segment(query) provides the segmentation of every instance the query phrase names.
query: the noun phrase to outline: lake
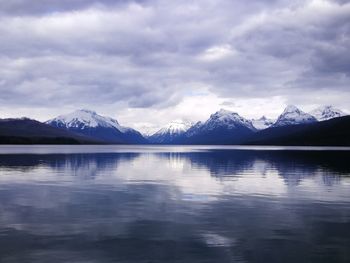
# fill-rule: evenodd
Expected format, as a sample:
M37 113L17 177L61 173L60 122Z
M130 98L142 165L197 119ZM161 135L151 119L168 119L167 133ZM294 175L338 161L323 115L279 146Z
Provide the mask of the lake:
M350 148L269 147L197 146L0 146L0 262L210 262L350 262Z

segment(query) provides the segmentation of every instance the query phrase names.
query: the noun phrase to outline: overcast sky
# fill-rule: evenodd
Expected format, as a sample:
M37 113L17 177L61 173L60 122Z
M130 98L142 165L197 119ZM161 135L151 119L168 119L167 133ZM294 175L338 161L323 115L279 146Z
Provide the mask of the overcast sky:
M0 0L0 117L17 117L24 116L44 120L81 108L87 108L118 119L122 124L143 129L147 127L155 128L175 119L204 120L212 113L222 108L235 111L246 117L277 116L287 104L294 104L307 111L319 105L332 104L344 110L350 111L350 1L344 0L288 0L176 0L172 1L154 0Z

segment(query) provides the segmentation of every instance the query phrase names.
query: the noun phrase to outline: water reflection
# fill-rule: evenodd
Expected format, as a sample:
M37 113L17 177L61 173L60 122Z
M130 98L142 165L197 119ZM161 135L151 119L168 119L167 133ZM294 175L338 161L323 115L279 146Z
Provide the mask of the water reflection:
M158 155L169 160L169 162L178 162L184 159L188 160L196 168L202 168L209 171L212 176L224 178L225 177L239 176L246 171L257 173L263 175L269 170L276 170L281 177L285 179L286 184L299 184L305 178L321 174L322 176L326 177L325 182L330 183L338 181L341 176L346 176L350 175L350 152L344 151L265 151L261 150L257 151L237 150L214 150L207 152L177 153L162 153Z
M18 154L0 156L0 262L6 262L177 262L349 262L350 230L350 180L349 151L262 151L210 149L205 151L134 152L69 154Z

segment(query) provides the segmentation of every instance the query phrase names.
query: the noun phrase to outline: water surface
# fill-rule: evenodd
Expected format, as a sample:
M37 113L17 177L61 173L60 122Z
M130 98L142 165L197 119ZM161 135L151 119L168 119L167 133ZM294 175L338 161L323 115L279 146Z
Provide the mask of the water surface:
M179 146L0 146L0 262L324 262L350 262L350 150L345 148L269 147Z

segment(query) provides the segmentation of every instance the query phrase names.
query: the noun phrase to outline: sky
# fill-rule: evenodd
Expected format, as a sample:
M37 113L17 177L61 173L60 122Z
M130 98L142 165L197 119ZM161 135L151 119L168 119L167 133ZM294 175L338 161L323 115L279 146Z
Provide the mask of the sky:
M263 115L276 118L287 104L294 104L307 111L321 105L331 104L345 111L350 111L350 0L248 0L176 0L172 1L158 0L0 0L0 118L25 116L43 121L81 108L94 110L103 115L114 117L122 124L144 131L157 129L170 121L183 119L193 121L204 120L221 108L234 111L248 118L257 118Z

